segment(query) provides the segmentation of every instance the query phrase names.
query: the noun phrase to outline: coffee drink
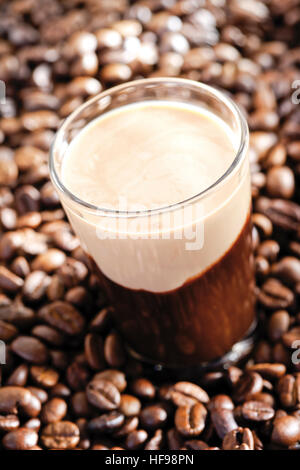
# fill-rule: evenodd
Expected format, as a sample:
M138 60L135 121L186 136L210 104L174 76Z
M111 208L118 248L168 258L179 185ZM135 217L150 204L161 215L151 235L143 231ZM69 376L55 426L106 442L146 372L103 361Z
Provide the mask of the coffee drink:
M72 138L61 165L61 178L65 188L87 207L84 211L76 211L72 203L62 200L71 223L91 261L104 289L114 306L117 323L134 352L147 360L174 367L200 364L220 358L247 333L254 320L253 275L251 246L249 165L246 160L240 162L236 170L230 173L239 149L239 135L219 116L204 106L179 101L147 100L118 107L94 119Z

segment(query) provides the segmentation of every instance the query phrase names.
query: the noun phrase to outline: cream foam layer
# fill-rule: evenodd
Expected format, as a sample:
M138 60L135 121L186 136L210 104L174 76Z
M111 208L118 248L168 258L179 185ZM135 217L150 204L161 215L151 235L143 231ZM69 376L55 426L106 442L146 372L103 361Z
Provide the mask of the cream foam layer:
M95 205L118 208L120 195L127 203L127 210L135 209L137 204L150 209L179 202L203 191L221 177L230 166L235 156L237 143L231 130L222 121L206 110L180 103L158 102L144 102L119 109L95 120L75 137L63 162L62 179L65 186L78 197ZM146 238L133 239L135 218L126 220L127 225L116 226L116 219L102 216L101 211L97 216L82 207L80 212L73 202L63 197L63 203L70 220L84 247L93 258L104 275L115 282L128 288L145 290L153 292L165 292L178 288L190 279L200 275L222 257L235 241L242 229L249 212L250 202L250 185L248 162L243 168L220 186L212 195L194 204L187 218L179 219L185 209L174 212L171 220L165 220L161 214L151 219L155 229L148 229L149 218L139 218L142 232L148 234ZM198 249L186 249L191 234L198 234L203 242ZM191 230L183 234L182 226Z

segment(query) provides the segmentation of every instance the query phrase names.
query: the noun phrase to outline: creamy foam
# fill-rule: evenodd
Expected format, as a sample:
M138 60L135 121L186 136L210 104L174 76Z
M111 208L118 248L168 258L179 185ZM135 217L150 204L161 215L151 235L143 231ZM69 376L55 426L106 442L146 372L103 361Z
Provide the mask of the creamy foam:
M90 123L72 141L63 160L61 175L63 183L72 193L85 202L105 208L119 209L120 201L126 201L126 210L133 210L137 208L152 209L177 203L192 197L208 188L222 176L233 162L237 149L237 138L224 122L205 109L181 103L150 101L121 107L108 113ZM230 179L223 183L212 195L193 204L193 210L189 220L180 217L185 209L180 208L173 215L180 215L167 221L158 214L154 225L158 234L165 233L165 237L134 239L128 236L119 239L119 226L114 224L115 218L107 218L100 211L98 216L83 208L79 211L73 202L62 197L63 203L70 220L84 247L91 255L105 276L124 287L147 290L153 292L164 292L178 288L190 279L202 273L220 259L236 240L243 227L250 208L250 186L248 161ZM200 230L204 237L204 244L197 250L187 250L186 245L189 235L182 235L182 221L195 233ZM133 234L132 223L122 227L122 233ZM116 232L114 239L105 235ZM144 217L138 220L146 223L148 218ZM137 222L135 217L126 222Z
M207 188L223 175L234 159L236 145L229 127L210 113L193 106L176 103L158 102L144 102L139 104L129 105L110 112L89 124L71 144L68 154L63 160L62 176L65 186L82 200L101 207L112 206L118 209L120 199L126 200L129 207L139 204L151 209L177 203L196 195Z

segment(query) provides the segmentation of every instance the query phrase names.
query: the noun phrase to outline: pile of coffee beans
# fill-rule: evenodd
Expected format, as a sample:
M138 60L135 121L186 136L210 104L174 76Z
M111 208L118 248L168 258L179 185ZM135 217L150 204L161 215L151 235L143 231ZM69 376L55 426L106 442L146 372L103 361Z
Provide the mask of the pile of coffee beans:
M130 449L172 449L206 450L229 449L300 449L300 204L299 195L300 167L299 40L300 2L295 0L0 0L0 79L6 83L6 103L0 106L0 338L6 344L6 365L1 365L0 410L0 449ZM149 376L143 365L128 356L111 318L113 306L108 305L95 277L90 271L84 254L66 219L50 181L47 163L50 144L61 121L85 100L105 88L131 79L160 76L178 76L202 81L223 89L238 103L247 117L250 128L253 207L253 234L257 279L257 313L260 320L260 338L250 358L240 367L233 366L224 371L201 374L191 383L179 378L173 381L162 374L159 378Z

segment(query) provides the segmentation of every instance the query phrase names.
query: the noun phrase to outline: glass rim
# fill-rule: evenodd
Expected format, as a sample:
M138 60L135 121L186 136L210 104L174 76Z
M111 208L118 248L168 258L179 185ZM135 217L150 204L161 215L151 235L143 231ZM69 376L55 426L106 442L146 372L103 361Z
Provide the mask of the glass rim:
M49 163L50 174L51 180L55 187L72 201L98 216L103 216L119 218L125 218L155 215L179 209L206 197L215 191L221 184L225 183L242 161L248 147L249 135L248 125L244 116L239 108L233 100L222 91L209 85L189 79L169 77L160 77L158 78L150 78L135 80L118 85L101 92L88 100L81 105L68 116L62 123L57 131L50 148ZM233 160L231 164L219 178L207 188L190 197L178 202L160 207L151 209L131 211L125 211L106 208L95 205L81 199L68 189L63 183L57 172L55 162L55 151L57 146L69 125L86 109L95 103L100 99L112 95L129 87L147 84L160 84L166 84L168 83L188 86L191 85L212 95L224 104L233 114L239 125L239 143Z

